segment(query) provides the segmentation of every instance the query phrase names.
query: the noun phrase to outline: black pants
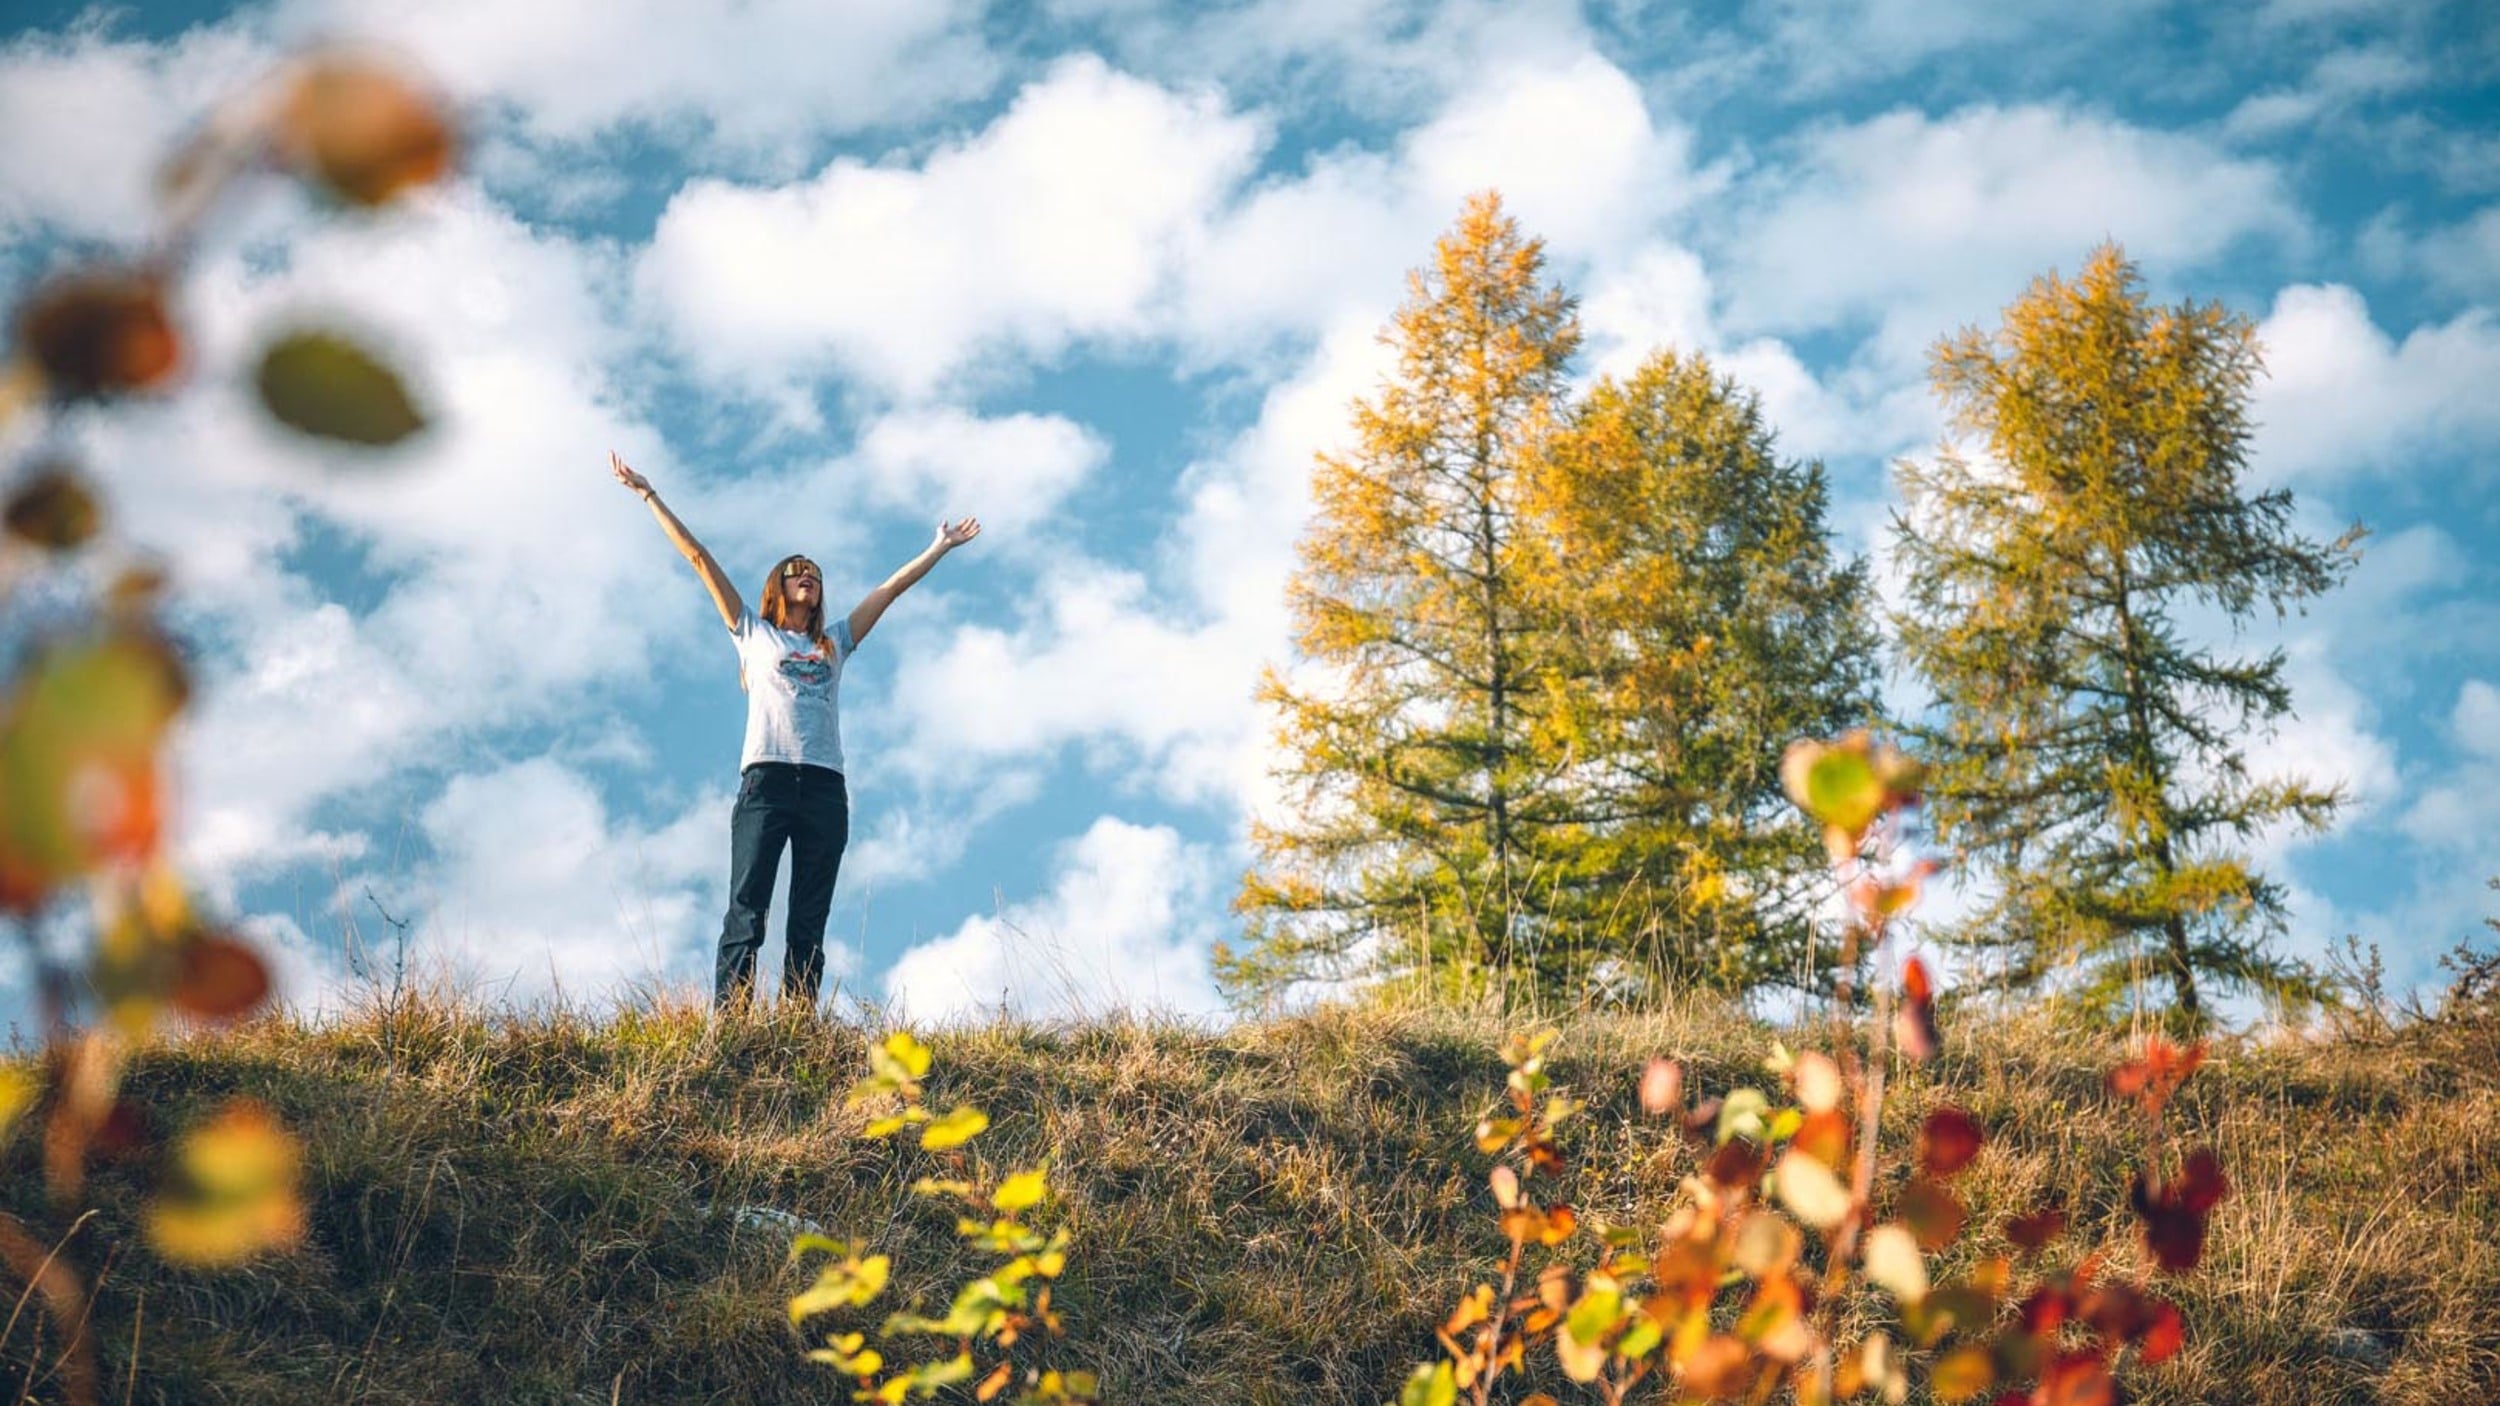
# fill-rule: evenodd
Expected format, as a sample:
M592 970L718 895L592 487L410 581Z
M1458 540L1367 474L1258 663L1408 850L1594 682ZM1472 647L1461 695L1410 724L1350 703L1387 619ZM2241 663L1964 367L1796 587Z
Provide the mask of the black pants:
M792 873L785 939L783 998L816 1003L823 969L823 934L849 827L847 791L843 775L827 768L761 761L744 769L732 817L730 901L717 953L715 1000L718 1007L743 1009L749 1002L773 886L784 845L790 848Z

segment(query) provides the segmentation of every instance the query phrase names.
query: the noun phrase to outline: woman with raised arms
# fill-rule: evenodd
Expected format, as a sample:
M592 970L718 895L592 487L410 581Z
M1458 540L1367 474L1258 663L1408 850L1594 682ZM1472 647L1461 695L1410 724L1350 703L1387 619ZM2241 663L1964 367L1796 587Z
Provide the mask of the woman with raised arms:
M765 919L783 848L792 853L782 997L815 1006L821 985L824 927L850 826L838 715L838 689L845 662L897 597L924 577L944 555L980 534L977 518L940 522L931 544L875 588L845 617L826 618L822 571L806 555L787 556L774 565L751 612L717 562L662 501L650 481L611 452L614 477L646 502L669 540L693 567L734 640L748 702L739 791L732 814L730 897L716 960L715 1003L722 1009L744 1009L750 998Z

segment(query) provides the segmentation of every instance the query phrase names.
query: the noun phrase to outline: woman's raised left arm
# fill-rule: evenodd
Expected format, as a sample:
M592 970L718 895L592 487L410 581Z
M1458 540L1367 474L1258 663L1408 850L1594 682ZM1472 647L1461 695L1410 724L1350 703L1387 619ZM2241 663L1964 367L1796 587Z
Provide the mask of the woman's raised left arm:
M924 577L944 555L980 535L981 528L977 518L967 517L959 521L941 521L930 545L866 595L850 614L848 622L854 647L864 639L894 600Z

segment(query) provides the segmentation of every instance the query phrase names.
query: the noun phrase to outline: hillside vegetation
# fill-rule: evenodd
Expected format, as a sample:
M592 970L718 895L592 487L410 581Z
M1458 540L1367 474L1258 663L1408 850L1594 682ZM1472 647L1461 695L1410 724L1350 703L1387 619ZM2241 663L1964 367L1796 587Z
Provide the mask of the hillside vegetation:
M806 1360L783 1306L806 1276L785 1258L798 1218L891 1251L904 1297L961 1279L952 1222L904 1188L944 1160L910 1146L864 1140L842 1094L864 1069L865 1032L793 1017L713 1024L700 1010L663 1006L595 1019L412 1003L331 1023L265 1021L232 1034L156 1044L135 1059L131 1091L170 1125L238 1093L266 1101L305 1139L311 1234L302 1252L219 1274L175 1269L153 1256L131 1218L152 1168L106 1164L74 1243L103 1280L93 1321L110 1399L140 1402L786 1402L846 1400L849 1384ZM937 1034L931 1102L979 1104L995 1121L975 1152L979 1171L1048 1159L1076 1245L1058 1293L1069 1328L1052 1361L1101 1373L1106 1401L1380 1404L1434 1351L1433 1328L1503 1250L1472 1129L1502 1087L1498 1023L1454 1014L1333 1011L1212 1032L1116 1021L1050 1027L1006 1022ZM2134 1400L2207 1403L2476 1402L2500 1396L2500 1021L2484 1013L2300 1040L2223 1041L2169 1116L2173 1132L2217 1143L2233 1184L2201 1271L2169 1286L2188 1316L2189 1347L2168 1364L2121 1379ZM2144 1136L2101 1086L2124 1042L2038 1012L1953 1020L1940 1058L1899 1075L1887 1139L1948 1096L1980 1117L1991 1142L1965 1183L1975 1228L1953 1256L1999 1252L1998 1221L2048 1191L2062 1193L2077 1221L2054 1255L2111 1243L2118 1268L2137 1263L2123 1197ZM1759 1083L1771 1040L1816 1044L1824 1029L1781 1031L1699 1003L1686 1010L1563 1018L1552 1067L1591 1109L1567 1134L1584 1215L1630 1222L1664 1204L1693 1158L1637 1112L1634 1079L1651 1054L1678 1056L1704 1092ZM56 1400L54 1328L22 1302L0 1347L5 1399ZM36 1142L21 1126L0 1165L0 1202L37 1229L62 1227L43 1203Z

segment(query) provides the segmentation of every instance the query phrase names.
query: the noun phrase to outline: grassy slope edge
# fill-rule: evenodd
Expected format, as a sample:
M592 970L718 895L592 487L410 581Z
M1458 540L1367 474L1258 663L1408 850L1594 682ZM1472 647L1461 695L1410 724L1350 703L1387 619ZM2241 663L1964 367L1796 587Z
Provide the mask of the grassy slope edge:
M285 1021L152 1047L134 1062L133 1091L170 1127L229 1093L266 1099L306 1138L313 1231L306 1252L235 1273L188 1274L154 1260L132 1227L143 1168L105 1167L97 1199L108 1210L72 1240L80 1264L104 1269L95 1325L114 1399L166 1402L819 1402L845 1399L844 1383L803 1360L781 1306L803 1277L784 1263L791 1225L745 1208L780 1210L893 1250L902 1294L954 1281L953 1228L902 1188L937 1162L917 1149L861 1140L841 1096L864 1066L861 1030L791 1018L711 1025L697 1009L516 1016L424 1002L314 1027ZM972 1150L991 1170L1048 1158L1078 1242L1059 1296L1071 1330L1056 1361L1096 1369L1115 1402L1382 1403L1433 1349L1432 1326L1501 1249L1470 1129L1500 1088L1499 1027L1453 1014L1330 1012L1209 1032L1116 1021L1049 1027L1003 1023L939 1034L931 1106L972 1102L995 1120ZM2222 1045L2171 1116L2174 1132L2218 1144L2234 1183L2201 1273L2173 1286L2191 1325L2187 1352L2125 1383L2139 1401L2228 1403L2455 1402L2500 1396L2500 1020L2485 1016L2315 1043ZM1948 1098L1980 1116L1993 1145L1964 1183L1975 1225L1954 1256L2002 1248L1995 1224L2046 1190L2064 1195L2080 1224L2053 1252L2070 1262L2085 1241L2122 1244L2113 1266L2134 1269L2122 1200L2142 1134L2100 1091L2120 1044L2036 1014L1956 1022L1940 1060L1909 1077L1887 1111L1890 1165L1919 1113ZM1664 1202L1690 1162L1635 1111L1632 1081L1649 1054L1680 1056L1702 1093L1767 1082L1759 1063L1772 1038L1816 1042L1701 1005L1685 1011L1565 1020L1556 1071L1592 1108L1566 1135L1583 1212L1627 1221ZM0 1392L48 1401L49 1328L26 1311L0 1342ZM32 1137L21 1127L0 1159L0 1203L45 1229Z

